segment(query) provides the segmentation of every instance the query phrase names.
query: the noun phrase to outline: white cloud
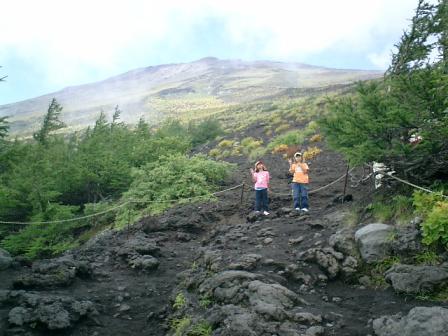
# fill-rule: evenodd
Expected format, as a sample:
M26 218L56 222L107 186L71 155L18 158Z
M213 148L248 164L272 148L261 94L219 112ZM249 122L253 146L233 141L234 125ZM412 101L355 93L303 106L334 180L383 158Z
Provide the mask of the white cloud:
M14 56L35 64L47 76L46 80L62 85L89 80L92 71L104 75L112 73L141 47L144 52L160 52L155 48L165 44L175 50L178 42L190 39L198 24L208 19L218 19L224 24L225 34L234 46L258 58L286 59L299 61L303 58L333 48L351 48L368 53L373 65L382 67L384 49L393 46L376 46L378 36L394 35L399 37L408 24L418 0L313 0L280 0L274 1L238 0L216 1L212 0L166 1L124 0L120 1L108 0L15 0L2 3L2 18L0 22L0 64L5 65L6 60Z
M391 63L392 51L390 50L384 50L383 52L377 53L372 53L368 54L368 58L375 67L380 70L386 70L390 64Z

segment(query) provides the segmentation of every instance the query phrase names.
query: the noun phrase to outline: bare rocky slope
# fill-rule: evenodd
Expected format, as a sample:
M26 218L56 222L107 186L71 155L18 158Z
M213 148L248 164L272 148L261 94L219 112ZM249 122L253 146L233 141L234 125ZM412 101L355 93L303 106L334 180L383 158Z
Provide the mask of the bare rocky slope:
M0 106L0 117L8 116L11 123L11 133L16 134L30 133L37 128L53 97L64 107L62 118L71 130L80 129L92 124L102 110L110 116L118 104L122 112L122 120L129 123L135 123L142 116L151 123L155 123L167 117L181 117L185 113L201 111L206 114L211 110L222 109L232 105L259 100L308 94L309 90L327 88L331 89L335 86L348 84L360 80L376 78L382 75L379 71L349 70L332 69L296 63L288 63L264 61L221 60L214 58L205 58L195 62L154 66L134 70L99 82L66 88L60 91L20 102Z
M311 210L309 215L301 215L291 210L286 162L278 155L269 155L264 159L272 175L271 214L265 217L252 215L253 191L245 191L241 203L241 188L219 195L217 202L201 203L178 206L157 217L147 217L122 231L106 231L91 240L84 246L55 259L37 261L31 265L19 260L13 261L11 267L0 272L0 335L161 335L294 336L307 335L364 336L368 335L389 336L446 335L448 328L446 316L448 305L419 301L412 295L400 295L400 274L409 279L418 273L393 270L389 281L392 286L387 289L375 289L363 273L364 261L360 253L372 252L377 245L371 244L367 250L354 241L355 231L369 223L349 223L347 214L352 202L341 203L339 197L343 189L343 181L310 196ZM339 155L322 146L323 153L311 162L312 190L334 181L346 172L346 164ZM397 234L396 244L388 247L398 253L418 247L418 233L411 222L406 230ZM223 182L222 189L245 182L250 187L249 171L251 165L243 157L230 158L237 166L237 171L231 180ZM404 288L412 290L417 285L428 285L447 280L441 266L436 276L428 280L427 274L411 281ZM353 202L359 202L371 192L371 185L361 185L353 189L349 182L347 191L353 198ZM258 130L254 125L240 137L254 135Z

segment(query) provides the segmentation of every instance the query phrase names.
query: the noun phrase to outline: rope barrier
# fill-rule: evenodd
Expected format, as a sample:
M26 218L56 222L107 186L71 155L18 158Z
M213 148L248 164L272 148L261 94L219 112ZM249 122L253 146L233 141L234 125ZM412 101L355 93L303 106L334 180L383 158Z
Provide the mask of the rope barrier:
M356 167L354 167L347 172L349 173L344 174L337 179L329 183L328 184L313 190L309 191L308 194L312 194L318 192L327 188L338 182L344 178L345 178L346 175L351 173ZM291 193L285 194L273 192L271 191L272 194L279 196L291 196Z
M191 200L213 196L214 196L233 190L240 188L244 185L240 184L233 187L222 190L214 193L192 197L179 199L162 200L142 201L133 200L129 200L119 205L104 211L80 217L68 219L53 221L31 222L24 222L4 221L0 221L0 224L29 225L34 224L51 224L71 222L90 218L94 217L114 211L128 204L133 203L160 203L177 202L187 200Z
M420 190L430 193L436 193L435 191L419 186L410 182L397 177L392 175L392 172L384 172L380 174L382 174L392 178L400 182L408 185ZM441 194L441 197L448 199L448 196Z
M93 214L88 215L80 217L68 219L53 221L30 222L24 222L4 221L0 221L0 224L12 224L21 225L42 224L51 224L60 223L71 222L90 218L107 213L114 211L130 203L130 201L121 204L117 206L107 210Z

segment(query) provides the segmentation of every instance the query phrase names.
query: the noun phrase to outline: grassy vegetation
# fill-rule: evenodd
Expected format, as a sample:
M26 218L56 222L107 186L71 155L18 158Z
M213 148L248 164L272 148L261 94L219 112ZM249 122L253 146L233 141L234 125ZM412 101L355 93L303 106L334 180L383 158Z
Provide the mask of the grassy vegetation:
M191 317L187 316L183 317L174 319L170 321L170 326L176 336L180 336L184 335L184 334L190 326L192 322Z
M366 264L361 271L361 273L370 277L373 287L377 289L383 289L388 287L384 277L384 273L391 267L396 264L401 263L401 259L396 256L390 256L379 262L372 264Z
M220 132L220 125L215 120L207 119L199 123L182 124L171 120L152 131L142 119L135 129L119 121L120 112L117 107L112 122L108 122L104 113L100 115L93 128L67 138L53 133L59 127L58 114L46 118L41 130L36 133L36 141L10 141L0 138L0 220L27 222L33 223L24 227L17 233L13 227L3 227L0 232L1 246L15 255L22 255L29 259L54 256L68 249L78 246L103 229L112 227L119 228L131 223L146 214L158 213L187 198L189 202L207 199L231 171L231 165L210 160L203 156L187 156L193 146L214 139ZM106 213L87 219L78 218L102 212Z
M181 309L185 307L187 302L185 295L181 292L179 292L176 296L173 304L173 308L177 310Z

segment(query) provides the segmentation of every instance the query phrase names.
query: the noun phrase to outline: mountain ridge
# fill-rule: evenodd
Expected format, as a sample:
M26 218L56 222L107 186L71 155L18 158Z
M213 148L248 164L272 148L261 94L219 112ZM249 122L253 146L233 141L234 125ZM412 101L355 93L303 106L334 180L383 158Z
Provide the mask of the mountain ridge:
M327 87L380 77L382 73L378 71L365 70L335 69L300 63L292 63L262 60L258 61L224 60L212 57L208 57L187 63L162 64L134 69L96 82L66 87L58 91L21 101L0 106L0 116L9 116L12 133L28 132L37 128L53 96L64 108L62 118L64 122L72 128L83 128L93 123L102 110L109 116L117 104L123 112L122 119L127 122L134 123L141 117L152 123L157 123L167 117L180 117L187 111L214 109L237 104L291 95L285 90L294 89L306 89Z

